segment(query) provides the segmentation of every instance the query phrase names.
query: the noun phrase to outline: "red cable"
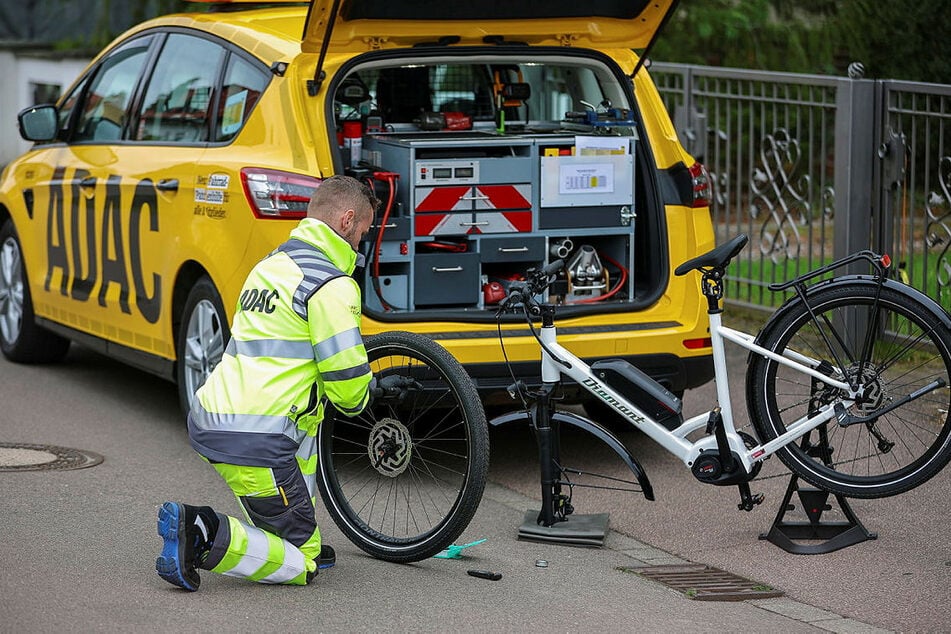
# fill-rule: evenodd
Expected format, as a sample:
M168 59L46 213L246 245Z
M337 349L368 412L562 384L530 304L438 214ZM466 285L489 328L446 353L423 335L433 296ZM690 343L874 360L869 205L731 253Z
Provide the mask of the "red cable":
M380 225L374 249L374 260L372 273L374 282L373 286L380 300L382 306L385 311L393 309L384 299L379 283L379 264L381 252L381 245L385 229L395 196L396 190L395 180L398 178L398 174L391 172L374 172L373 177L377 180L382 180L386 181L389 187L389 193L383 216Z

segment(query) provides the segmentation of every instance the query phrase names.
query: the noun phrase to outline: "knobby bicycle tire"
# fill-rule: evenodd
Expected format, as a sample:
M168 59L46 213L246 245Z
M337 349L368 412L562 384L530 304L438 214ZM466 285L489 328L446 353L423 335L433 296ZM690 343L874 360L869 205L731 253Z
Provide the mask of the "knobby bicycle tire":
M939 472L951 458L951 389L951 334L937 310L891 283L883 288L876 303L877 285L868 279L845 285L833 285L810 292L808 303L821 324L821 332L800 299L781 308L760 333L759 344L778 354L791 350L828 363L825 370L837 379L862 377L863 391L847 412L856 416L876 416L871 422L842 426L834 418L776 453L784 464L801 478L826 491L859 498L874 498L895 495L917 487ZM754 352L747 373L747 403L753 424L764 443L778 436L811 411L842 398L842 392ZM945 385L883 414L875 413L935 380L943 380Z
M414 378L422 389L410 389L402 399L377 399L359 416L349 418L330 408L319 429L319 472L318 485L323 501L334 522L353 543L372 556L394 562L411 562L431 557L450 545L466 528L477 510L485 485L489 459L488 430L483 406L473 383L463 368L446 350L427 337L407 332L389 332L367 338L365 343L371 368L378 381L391 373Z

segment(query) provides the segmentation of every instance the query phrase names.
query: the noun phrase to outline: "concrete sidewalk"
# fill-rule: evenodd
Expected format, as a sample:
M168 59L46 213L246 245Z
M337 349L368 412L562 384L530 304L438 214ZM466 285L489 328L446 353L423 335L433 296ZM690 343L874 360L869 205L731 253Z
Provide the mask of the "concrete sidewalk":
M754 599L742 601L701 602L691 600L688 596L659 583L649 581L628 572L603 590L612 594L619 585L635 585L642 601L647 601L645 608L650 614L663 616L657 631L673 631L680 628L665 619L674 614L684 616L696 606L707 606L716 612L715 618L702 631L709 631L710 625L721 631L769 631L774 627L783 632L792 631L800 627L809 627L824 631L866 633L890 631L785 596L776 598ZM611 529L604 545L610 559L617 562L615 569L635 569L639 567L674 566L696 563L623 534ZM520 549L538 549L553 567L560 566L563 559L571 560L590 555L590 550L521 541L517 544ZM485 500L503 505L516 511L537 507L537 501L495 484L490 484L485 495ZM658 601L657 588L663 588L663 599ZM626 612L631 606L624 606Z

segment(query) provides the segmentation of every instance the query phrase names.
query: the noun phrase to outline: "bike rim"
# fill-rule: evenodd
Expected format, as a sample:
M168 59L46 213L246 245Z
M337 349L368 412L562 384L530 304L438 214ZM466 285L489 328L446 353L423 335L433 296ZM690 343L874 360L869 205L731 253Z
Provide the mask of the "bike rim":
M372 405L359 415L350 419L334 412L322 423L321 434L330 433L331 448L321 456L321 469L329 489L339 492L331 502L354 531L379 543L389 550L417 548L434 538L454 515L469 485L472 447L466 411L458 395L441 369L419 352L387 345L368 352L372 371L378 379L393 373L415 377L424 387L424 392L411 394L401 403L381 403Z
M8 237L0 248L0 334L5 342L12 343L18 339L22 325L23 301L24 292L20 253L18 245L12 237Z
M948 375L949 352L924 318L883 296L878 305L881 316L866 364L859 351L869 347L864 335L875 322L872 313L875 298L847 296L814 307L843 367L834 373L837 379L861 377L862 393L848 412L857 416L869 415L936 379L944 380L945 385L888 413L880 415L871 423L841 427L834 420L806 435L806 442L815 445L824 441L833 451L824 457L818 449L800 444L790 445L783 450L795 461L820 477L845 483L859 492L885 485L901 490L915 485L920 476L948 442L948 414L951 407L951 379ZM766 382L766 396L783 420L771 420L772 429L779 435L787 429L787 423L807 415L810 410L841 397L837 390L818 386L802 373L771 362ZM815 324L805 316L790 325L780 338L777 350L789 349L820 359L833 360Z

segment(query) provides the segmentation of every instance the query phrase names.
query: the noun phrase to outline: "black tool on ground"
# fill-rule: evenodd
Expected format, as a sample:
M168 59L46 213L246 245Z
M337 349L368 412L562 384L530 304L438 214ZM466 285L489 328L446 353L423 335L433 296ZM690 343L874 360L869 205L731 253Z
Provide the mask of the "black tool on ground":
M467 571L467 574L474 577L486 579L496 581L501 579L503 577L501 573L484 570L471 569Z

